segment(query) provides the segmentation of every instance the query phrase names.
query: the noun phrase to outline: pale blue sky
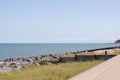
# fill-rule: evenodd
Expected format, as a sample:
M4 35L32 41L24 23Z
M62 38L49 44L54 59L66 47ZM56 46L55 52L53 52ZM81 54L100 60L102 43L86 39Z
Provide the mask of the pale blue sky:
M93 43L115 42L113 41L119 38L120 38L120 0L0 0L0 43L28 43L67 43Z

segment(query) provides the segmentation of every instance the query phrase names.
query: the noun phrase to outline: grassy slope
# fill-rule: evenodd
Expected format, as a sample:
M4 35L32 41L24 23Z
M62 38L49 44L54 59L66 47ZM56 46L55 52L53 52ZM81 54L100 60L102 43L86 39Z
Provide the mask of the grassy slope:
M103 61L90 61L92 62L88 61L90 62L77 62L65 63L61 63L57 65L44 65L42 66L29 68L14 72L5 73L1 73L0 76L0 80L65 80L71 77L84 71L100 63L101 62Z

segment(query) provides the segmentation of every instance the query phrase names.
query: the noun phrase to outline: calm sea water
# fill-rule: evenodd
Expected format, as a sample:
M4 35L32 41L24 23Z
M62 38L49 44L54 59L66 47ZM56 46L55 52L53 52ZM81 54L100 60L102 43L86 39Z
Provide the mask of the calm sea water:
M12 57L12 58L19 57L35 56L45 54L56 54L70 52L85 50L90 49L102 48L107 47L120 46L120 44L110 44L94 43L0 43L0 59L4 59Z

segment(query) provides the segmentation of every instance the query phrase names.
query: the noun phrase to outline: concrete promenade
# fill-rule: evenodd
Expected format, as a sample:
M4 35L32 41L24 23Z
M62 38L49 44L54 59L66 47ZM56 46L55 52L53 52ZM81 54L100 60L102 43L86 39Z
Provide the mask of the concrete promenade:
M73 77L67 80L120 80L120 55L118 55L114 57L96 66L84 72Z

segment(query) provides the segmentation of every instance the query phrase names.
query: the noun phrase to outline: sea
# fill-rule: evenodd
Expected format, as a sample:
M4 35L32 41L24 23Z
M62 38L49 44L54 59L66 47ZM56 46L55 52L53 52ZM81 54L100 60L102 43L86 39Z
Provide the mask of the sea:
M110 47L120 46L120 44L104 43L0 43L0 60L11 58L27 57L32 56L36 56L50 54L62 54L68 52L75 52L84 50L93 49L103 48Z

